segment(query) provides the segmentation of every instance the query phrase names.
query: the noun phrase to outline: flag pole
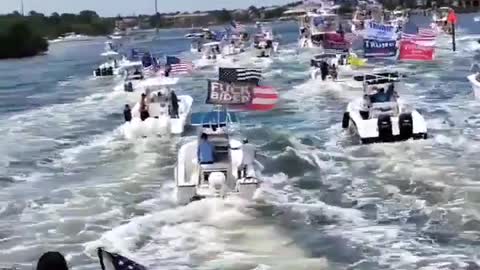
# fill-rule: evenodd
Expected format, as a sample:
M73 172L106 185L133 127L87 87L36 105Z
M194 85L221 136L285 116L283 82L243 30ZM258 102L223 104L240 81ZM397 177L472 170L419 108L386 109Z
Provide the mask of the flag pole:
M456 38L455 27L455 23L452 22L452 50L455 51L456 51Z

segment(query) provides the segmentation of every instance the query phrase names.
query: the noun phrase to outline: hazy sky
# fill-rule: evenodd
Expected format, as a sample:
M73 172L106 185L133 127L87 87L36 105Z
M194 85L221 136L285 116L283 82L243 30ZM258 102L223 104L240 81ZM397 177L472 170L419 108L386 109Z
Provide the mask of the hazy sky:
M60 13L65 12L71 12L76 13L82 10L88 9L97 11L100 15L107 16L114 16L118 14L124 15L143 14L154 14L154 0L24 0L24 9L26 13L33 10L47 14L50 14L55 11ZM158 4L159 12L189 11L217 9L225 8L229 9L240 8L245 8L251 5L262 6L267 6L294 2L294 0L158 0ZM20 10L20 6L21 0L0 0L0 13L8 13L16 10Z

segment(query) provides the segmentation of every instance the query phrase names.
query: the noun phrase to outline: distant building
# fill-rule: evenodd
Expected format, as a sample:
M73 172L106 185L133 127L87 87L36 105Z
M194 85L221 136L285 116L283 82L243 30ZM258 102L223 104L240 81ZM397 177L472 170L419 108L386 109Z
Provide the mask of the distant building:
M122 30L125 30L129 28L133 28L139 26L139 21L137 17L124 17L126 18L119 19L115 21L115 27Z
M196 26L209 25L216 22L212 21L211 17L209 13L194 13L192 14L184 14L170 15L166 15L162 16L162 20L166 21L166 24L168 25L185 26L183 27Z

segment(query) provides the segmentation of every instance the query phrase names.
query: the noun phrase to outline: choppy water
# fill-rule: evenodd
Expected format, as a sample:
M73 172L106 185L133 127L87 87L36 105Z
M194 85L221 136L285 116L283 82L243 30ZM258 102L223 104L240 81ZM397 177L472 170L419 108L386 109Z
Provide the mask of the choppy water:
M422 112L427 120L431 136L430 140L362 146L352 145L343 133L340 124L344 108L352 97L360 94L360 90L332 85L326 87L308 80L309 53L295 51L296 27L292 24L276 25L284 43L281 56L263 65L266 73L265 84L278 87L281 97L278 108L271 112L243 114L242 119L245 135L260 147L260 161L263 167L265 205L253 205L233 200L206 200L179 207L173 201L173 171L178 145L187 138L166 138L132 143L124 140L119 129L122 123L121 107L129 99L124 92L114 92L113 88L118 82L88 79L93 67L98 64L103 42L52 45L49 55L30 59L1 61L0 69L0 265L31 269L42 252L57 249L66 255L70 266L75 269L99 269L94 248L102 246L121 253L155 269L421 269L466 269L479 262L480 242L480 142L480 103L474 100L466 76L474 59L480 59L479 45L480 27L473 22L473 15L463 15L461 19L457 53L448 52L449 42L444 36L440 41L437 62L425 64L402 64L397 68L414 74L407 78L400 93ZM161 31L161 39L147 45L165 53L181 53L188 57L188 42L182 39L185 30ZM177 87L178 92L191 94L196 100L196 110L204 109L206 78L216 76L211 69L185 80Z

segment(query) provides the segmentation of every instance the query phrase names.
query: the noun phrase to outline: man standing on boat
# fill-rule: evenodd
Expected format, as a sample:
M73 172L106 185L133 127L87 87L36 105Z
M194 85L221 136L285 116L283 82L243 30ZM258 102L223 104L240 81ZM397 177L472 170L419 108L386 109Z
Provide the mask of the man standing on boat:
M201 140L198 146L197 153L197 158L199 163L202 164L213 164L214 162L214 147L208 140L208 135L202 132L201 136Z
M129 105L127 104L126 103L124 110L124 117L126 122L130 122L132 119L131 109Z
M179 107L178 102L178 98L174 91L172 89L171 94L171 98L170 96L171 104L171 117L174 118L179 118L178 111Z
M253 168L253 166L255 159L256 152L255 147L254 145L249 143L248 139L245 138L243 141L242 150L243 157L242 158L242 162L239 169L239 177L247 177L247 169L249 168Z

